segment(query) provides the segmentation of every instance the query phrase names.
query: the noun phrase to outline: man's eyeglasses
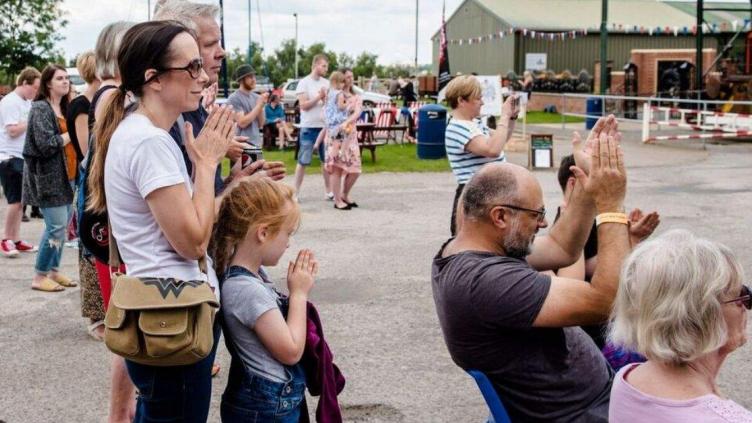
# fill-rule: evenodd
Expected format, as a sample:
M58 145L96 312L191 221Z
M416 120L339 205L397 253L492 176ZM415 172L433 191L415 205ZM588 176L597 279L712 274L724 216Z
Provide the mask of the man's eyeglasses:
M144 82L145 84L149 82L154 79L161 74L171 71L187 71L192 79L198 79L200 75L203 68L203 62L201 58L197 58L190 61L187 65L182 67L155 68L159 72Z
M722 302L723 304L732 303L736 303L741 302L747 310L752 310L752 292L748 286L742 285L740 296L734 299Z
M499 204L498 207L503 207L515 210L528 212L529 213L535 213L537 222L543 222L545 219L546 211L545 207L540 208L542 209L537 210L525 208L520 207L511 205Z

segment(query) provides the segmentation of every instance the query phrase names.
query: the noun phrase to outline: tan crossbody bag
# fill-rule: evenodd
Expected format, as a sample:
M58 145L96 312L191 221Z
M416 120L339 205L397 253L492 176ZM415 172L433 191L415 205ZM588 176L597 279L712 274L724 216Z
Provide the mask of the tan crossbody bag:
M114 353L136 363L154 366L175 366L192 364L208 356L213 346L213 330L214 316L219 304L208 283L201 281L185 281L169 278L132 277L121 273L113 273L112 278L114 286L105 319L105 345ZM110 267L117 270L121 263L118 247L110 226ZM202 257L199 261L200 270L206 274L206 258Z

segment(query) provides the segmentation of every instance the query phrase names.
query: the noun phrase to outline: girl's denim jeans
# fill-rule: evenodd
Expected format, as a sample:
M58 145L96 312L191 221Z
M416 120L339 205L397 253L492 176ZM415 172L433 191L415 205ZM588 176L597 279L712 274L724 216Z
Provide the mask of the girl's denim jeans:
M52 271L57 271L59 268L71 211L71 205L64 205L64 206L41 208L44 220L45 228L39 246L39 251L36 260L35 269L37 274L45 275Z

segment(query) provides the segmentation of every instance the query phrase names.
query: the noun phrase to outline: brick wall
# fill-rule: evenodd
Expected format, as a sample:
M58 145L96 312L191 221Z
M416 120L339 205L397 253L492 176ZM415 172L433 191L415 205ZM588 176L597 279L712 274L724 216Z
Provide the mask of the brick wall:
M528 103L527 110L534 111L542 111L546 106L553 105L555 106L558 112L562 112L579 113L584 114L585 110L586 110L584 98L568 98L564 102L564 97L560 95L556 95L545 93L533 92L531 98Z
M637 49L631 51L631 61L638 66L638 91L640 95L651 95L657 92L658 68L658 61L687 61L695 65L695 50L691 49L659 50ZM708 70L716 54L716 49L707 48L703 50L703 65L704 69L703 73Z

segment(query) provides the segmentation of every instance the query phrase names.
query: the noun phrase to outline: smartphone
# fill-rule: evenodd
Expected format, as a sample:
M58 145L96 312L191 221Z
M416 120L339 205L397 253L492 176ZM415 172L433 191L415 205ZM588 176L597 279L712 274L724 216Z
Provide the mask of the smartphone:
M244 168L259 160L263 159L263 153L262 148L254 145L250 144L243 149L241 156L241 167Z

